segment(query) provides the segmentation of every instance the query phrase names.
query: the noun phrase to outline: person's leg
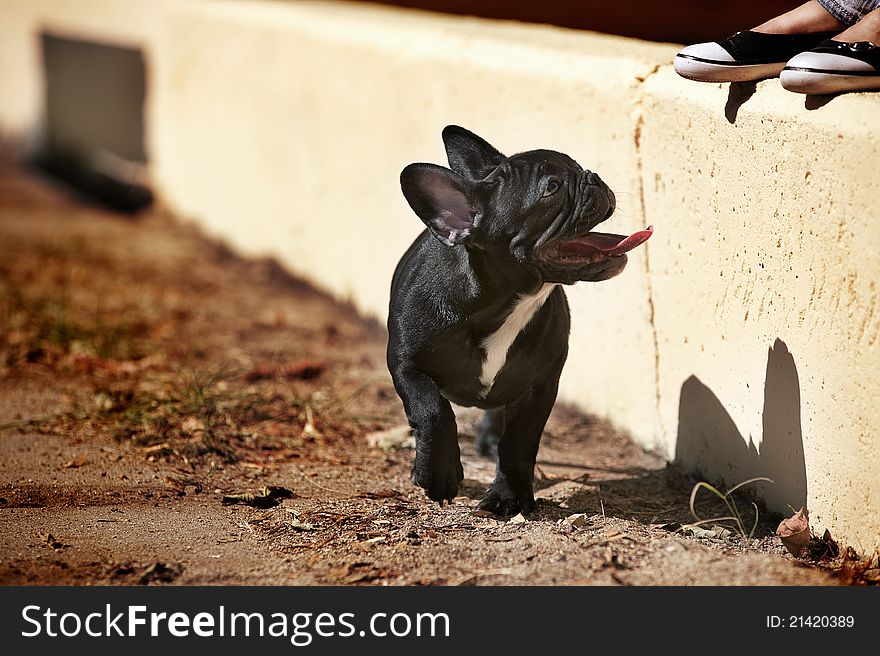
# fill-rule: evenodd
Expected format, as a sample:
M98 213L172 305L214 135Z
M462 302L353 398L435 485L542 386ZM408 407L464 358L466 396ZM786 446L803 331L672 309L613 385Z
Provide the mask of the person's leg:
M852 43L850 42L870 41L876 45L880 45L880 8L877 8L868 13L855 24L845 30L832 39L836 41Z
M816 32L828 32L841 30L851 23L840 20L817 0L811 0L796 8L771 19L755 27L750 31L768 34L800 34Z

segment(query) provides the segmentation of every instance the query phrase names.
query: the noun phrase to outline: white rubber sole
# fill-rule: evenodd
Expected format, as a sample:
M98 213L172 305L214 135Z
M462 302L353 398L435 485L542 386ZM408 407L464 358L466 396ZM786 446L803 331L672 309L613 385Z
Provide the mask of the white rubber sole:
M728 82L755 81L770 78L777 77L785 66L785 62L754 65L744 65L732 63L716 63L679 55L674 58L674 69L681 76L691 80L703 82Z
M880 90L880 75L848 75L844 73L834 73L797 68L785 68L779 75L781 85L788 91L805 94L834 94L855 91Z

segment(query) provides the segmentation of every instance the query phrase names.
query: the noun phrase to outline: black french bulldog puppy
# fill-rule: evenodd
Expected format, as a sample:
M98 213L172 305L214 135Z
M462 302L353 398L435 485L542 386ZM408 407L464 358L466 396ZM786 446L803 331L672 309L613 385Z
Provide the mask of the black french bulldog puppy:
M401 173L401 190L414 211L428 227L401 258L392 280L387 363L417 442L412 478L435 501L452 500L463 477L455 418L450 402L487 410L478 428L477 450L486 455L497 452L496 478L478 507L502 516L534 511L533 474L540 439L557 394L558 381L568 352L569 310L561 284L607 280L623 271L629 251L649 238L652 228L627 236L589 232L613 214L616 197L596 173L585 170L567 155L549 150L537 150L507 157L470 131L451 125L442 131L450 168L424 163L409 164Z

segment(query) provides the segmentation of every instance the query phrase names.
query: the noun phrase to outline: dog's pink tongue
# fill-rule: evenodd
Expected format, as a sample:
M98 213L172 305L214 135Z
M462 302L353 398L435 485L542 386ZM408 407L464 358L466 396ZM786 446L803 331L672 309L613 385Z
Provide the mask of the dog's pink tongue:
M649 239L653 232L653 225L634 233L628 236L605 233L591 232L573 241L560 245L560 252L569 251L575 253L583 254L587 250L594 250L608 256L615 256L623 254L634 249Z

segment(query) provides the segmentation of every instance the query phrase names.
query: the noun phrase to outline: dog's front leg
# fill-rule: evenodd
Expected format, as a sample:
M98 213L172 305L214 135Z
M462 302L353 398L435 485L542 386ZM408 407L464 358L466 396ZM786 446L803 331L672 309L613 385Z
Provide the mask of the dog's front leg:
M440 502L453 499L456 495L463 476L455 417L449 401L442 395L432 379L411 367L401 366L392 371L394 385L403 402L407 417L416 439L416 452L412 474L413 481L425 490L432 500Z

